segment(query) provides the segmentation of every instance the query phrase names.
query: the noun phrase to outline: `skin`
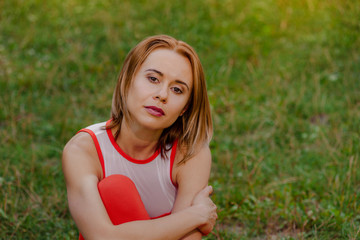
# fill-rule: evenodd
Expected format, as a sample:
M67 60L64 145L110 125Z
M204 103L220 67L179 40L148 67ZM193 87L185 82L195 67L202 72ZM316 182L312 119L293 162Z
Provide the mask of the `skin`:
M172 175L173 181L178 184L178 192L171 215L157 219L151 220L130 222L115 226L110 221L97 190L97 183L103 178L102 171L94 144L90 136L85 133L79 133L68 142L63 151L63 170L66 182L69 206L70 211L80 231L86 239L201 239L201 234L198 229L205 233L209 233L212 229L217 218L216 207L209 197L213 188L207 187L211 164L211 155L208 147L204 147L191 159L184 164L178 164L185 149L178 147ZM171 125L186 109L186 105L191 93L193 82L190 64L186 58L173 51L165 49L157 49L150 54L135 75L128 93L127 106L131 115L131 121L127 119L122 123L121 130L117 143L127 154L136 159L146 159L154 153L157 141L163 129ZM149 106L154 106L162 110L163 114L149 110ZM113 133L117 130L113 129Z

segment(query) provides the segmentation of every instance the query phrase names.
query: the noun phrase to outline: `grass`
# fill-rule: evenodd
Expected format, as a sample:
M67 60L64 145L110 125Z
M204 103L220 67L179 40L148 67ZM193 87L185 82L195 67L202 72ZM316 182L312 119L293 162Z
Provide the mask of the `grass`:
M0 3L0 239L75 239L78 233L67 208L65 188L60 159L62 148L69 138L80 128L109 118L112 93L121 64L128 51L146 36L163 33L182 39L194 46L201 58L206 72L215 130L211 145L213 160L211 183L215 188L214 200L219 207L219 218L215 231L205 239L360 239L360 230L360 71L360 3L356 1L300 1L270 0L248 1L227 0L169 1L100 1L60 0L38 1L5 0Z

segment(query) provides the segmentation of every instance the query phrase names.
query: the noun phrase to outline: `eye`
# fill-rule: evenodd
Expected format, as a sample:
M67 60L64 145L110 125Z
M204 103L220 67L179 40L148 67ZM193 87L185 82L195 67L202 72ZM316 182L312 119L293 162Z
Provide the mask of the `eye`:
M176 94L180 94L184 92L181 90L181 89L177 87L174 87L172 88L173 90Z
M156 77L150 76L148 78L149 81L155 83L159 82L159 81Z

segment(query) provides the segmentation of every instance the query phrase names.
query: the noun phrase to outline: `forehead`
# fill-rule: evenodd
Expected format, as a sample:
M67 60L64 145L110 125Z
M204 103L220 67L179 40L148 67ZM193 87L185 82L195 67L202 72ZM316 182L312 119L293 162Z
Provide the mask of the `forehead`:
M172 50L162 48L158 48L151 52L140 67L139 71L142 72L148 69L155 69L159 71L165 75L163 76L176 80L180 80L186 82L191 87L193 82L193 77L192 68L190 62L188 58Z

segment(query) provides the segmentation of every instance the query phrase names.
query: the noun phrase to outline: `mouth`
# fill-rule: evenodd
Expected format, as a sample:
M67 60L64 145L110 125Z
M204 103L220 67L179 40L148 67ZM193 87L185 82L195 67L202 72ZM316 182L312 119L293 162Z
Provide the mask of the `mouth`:
M152 115L160 117L160 116L164 116L165 115L164 111L160 108L153 106L146 106L145 108L149 114L150 113Z

